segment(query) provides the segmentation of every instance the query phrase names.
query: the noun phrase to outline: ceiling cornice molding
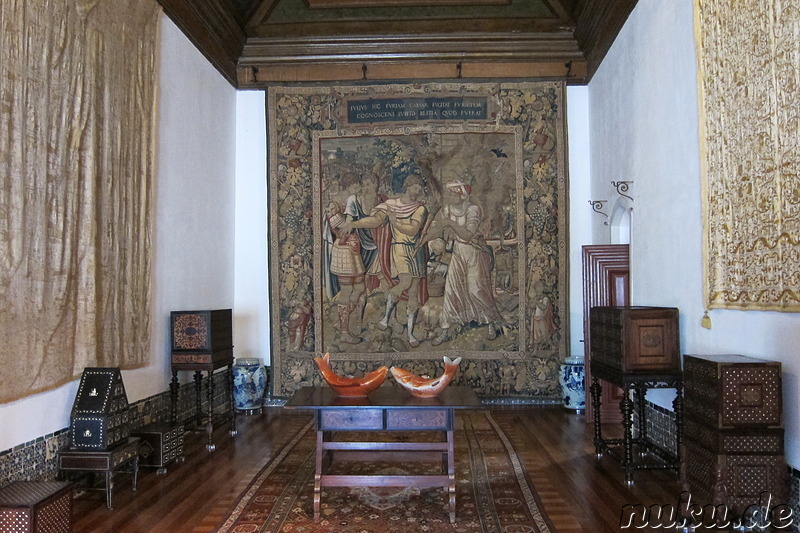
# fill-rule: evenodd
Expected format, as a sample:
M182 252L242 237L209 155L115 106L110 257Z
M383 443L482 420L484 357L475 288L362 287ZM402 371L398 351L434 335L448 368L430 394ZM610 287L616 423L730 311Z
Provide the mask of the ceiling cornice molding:
M334 24L323 22L276 24L252 29L249 33L249 38L302 37L314 37L341 36L380 39L412 34L431 35L447 33L457 35L466 33L483 34L490 38L496 34L507 34L514 33L518 35L540 34L552 36L557 39L566 34L572 38L572 30L564 30L564 22L558 19L543 20L539 19L520 19L508 18L486 20L462 19L399 20L395 21L378 20L366 22L362 21L339 21Z
M584 85L586 81L585 61L566 64L559 60L549 61L495 61L491 62L471 61L426 61L373 61L361 63L354 61L338 63L334 62L280 63L270 63L265 67L239 68L239 89L263 89L275 83L328 82L406 82L410 80L432 80L458 82L484 80L539 80L562 81L569 85Z
M348 80L367 63L386 80L391 76L392 68L402 77L415 76L411 64L418 63L421 77L432 77L463 64L465 72L493 73L499 76L519 77L528 76L564 79L571 84L588 84L638 0L542 0L552 12L552 18L460 18L432 19L311 21L282 24L270 23L270 15L280 0L158 0L165 12L213 65L235 88L251 88L256 84L275 79L311 80L331 78L339 67Z
M258 66L273 62L303 62L391 60L411 61L494 60L550 61L564 58L575 61L583 61L584 57L572 38L566 34L559 39L554 38L552 34L521 34L509 33L486 35L396 35L377 39L367 36L310 37L302 39L252 38L248 40L238 64L243 67Z
M239 63L239 88L257 86L268 81L326 81L332 69L338 69L343 79L359 79L361 67L369 67L371 79L408 79L417 76L425 78L456 75L455 65L462 65L465 77L479 75L486 78L491 72L498 77L560 77L572 83L585 81L585 59L570 35L557 41L550 35L497 34L493 35L412 35L385 37L379 40L363 36L295 39L249 39Z

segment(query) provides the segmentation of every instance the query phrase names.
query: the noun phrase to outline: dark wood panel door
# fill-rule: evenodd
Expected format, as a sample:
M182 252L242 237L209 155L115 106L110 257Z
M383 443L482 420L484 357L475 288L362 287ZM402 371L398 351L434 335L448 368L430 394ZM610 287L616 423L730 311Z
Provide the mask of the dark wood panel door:
M589 386L592 381L590 363L591 358L590 345L589 310L595 306L630 306L629 268L629 245L625 244L615 245L587 245L582 247L583 275L583 316L586 390L587 422L593 421L593 409L589 393ZM603 422L620 423L622 419L619 404L623 394L620 388L602 381L601 415Z

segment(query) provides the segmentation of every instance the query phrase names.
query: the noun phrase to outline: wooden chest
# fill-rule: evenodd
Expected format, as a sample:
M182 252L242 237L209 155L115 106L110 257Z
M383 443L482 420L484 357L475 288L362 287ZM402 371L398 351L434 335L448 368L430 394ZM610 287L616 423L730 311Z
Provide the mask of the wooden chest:
M590 311L590 348L592 360L624 372L647 372L680 371L680 363L678 309L658 307L593 307Z
M727 429L748 427L767 428L782 428L782 386L780 362L760 360L740 355L685 355L684 360L684 399L686 415L714 428Z
M723 430L703 424L692 417L686 416L683 421L684 441L689 441L708 450L718 454L746 454L769 455L784 455L784 430L780 428L742 428Z
M72 533L71 517L72 509L72 497L70 483L58 481L18 481L0 489L0 532L19 533Z
M139 452L140 456L139 465L157 467L159 475L167 472L165 466L174 460L183 457L184 433L184 428L182 424L173 425L166 423L150 423L131 433L141 439Z
M716 453L687 439L684 443L684 488L692 494L693 500L701 505L712 504L716 506L723 504L738 516L748 507L759 503L763 492L769 493L776 505L786 503L788 494L788 473L783 455L750 453L746 454L734 454Z
M90 471L109 472L117 469L136 458L138 467L139 439L135 437L129 437L125 442L119 443L107 450L77 450L69 449L58 452L57 463L60 470L67 471Z
M71 413L70 434L70 449L105 450L125 440L130 436L129 407L125 389L119 368L86 368L83 373Z
M760 360L739 355L684 355L684 457L683 474L684 488L690 491L697 502L703 504L725 505L738 515L750 506L758 504L763 493L768 493L775 503L786 503L788 483L784 454L784 431L782 425L782 413L781 366L779 362Z

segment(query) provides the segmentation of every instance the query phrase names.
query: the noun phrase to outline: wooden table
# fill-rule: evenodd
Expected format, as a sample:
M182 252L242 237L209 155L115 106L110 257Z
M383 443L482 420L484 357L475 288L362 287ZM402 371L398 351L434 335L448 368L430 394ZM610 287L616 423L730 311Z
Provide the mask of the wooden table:
M315 523L320 520L321 487L338 486L391 486L427 488L442 487L448 491L450 523L455 523L455 488L454 425L456 409L476 409L482 404L474 391L467 387L448 386L437 398L415 398L399 387L384 385L366 397L358 398L340 397L329 387L304 388L296 392L284 407L288 409L314 410L316 431L316 462L313 506ZM323 460L326 452L336 450L428 452L439 451L443 454L443 472L429 475L331 475L323 472ZM424 431L444 431L445 442L336 442L335 431Z
M597 457L601 457L605 451L620 462L625 470L625 480L627 485L633 484L633 471L648 469L665 469L680 470L680 456L683 414L682 371L642 372L625 371L591 360L592 384L590 388L594 414L594 444ZM647 390L655 388L676 388L676 396L673 402L676 423L675 442L677 454L673 456L667 456L659 449L651 445L647 435L645 395ZM623 427L623 437L619 439L602 438L601 403L601 388L598 379L604 380L623 389L623 396L620 403ZM634 445L639 446L643 453L652 452L657 460L653 462L634 461ZM634 439L633 430L634 400L638 409L638 435ZM621 456L615 453L614 445L622 445L623 452ZM631 399L632 391L635 398Z
M129 471L132 475L132 490L136 492L140 439L136 437L129 437L128 439L106 450L77 450L69 449L58 452L57 458L59 470L63 473L72 471L96 473L101 472L105 473L105 486L101 490L105 490L107 508L112 509L113 476L115 472L125 465L130 465ZM87 490L94 490L90 486Z

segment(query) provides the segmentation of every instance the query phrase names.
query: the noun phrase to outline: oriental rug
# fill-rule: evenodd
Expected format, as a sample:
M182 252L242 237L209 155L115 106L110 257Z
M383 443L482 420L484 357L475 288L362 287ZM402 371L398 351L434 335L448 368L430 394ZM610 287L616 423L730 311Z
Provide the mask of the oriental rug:
M293 532L318 533L335 531L339 533L372 533L446 531L462 533L493 532L511 532L549 533L555 529L543 512L541 503L523 465L506 434L489 412L458 413L455 433L456 463L456 523L449 522L447 493L444 489L337 487L323 488L321 500L321 521L313 522L313 503L315 435L313 423L309 423L258 472L218 527L215 533L284 533ZM350 474L382 473L398 475L428 472L440 467L440 461L392 461L376 457L362 457L357 460L334 460L329 471ZM418 432L412 438L440 438L439 432ZM387 438L411 438L409 433L382 433ZM354 431L346 436L359 438Z

